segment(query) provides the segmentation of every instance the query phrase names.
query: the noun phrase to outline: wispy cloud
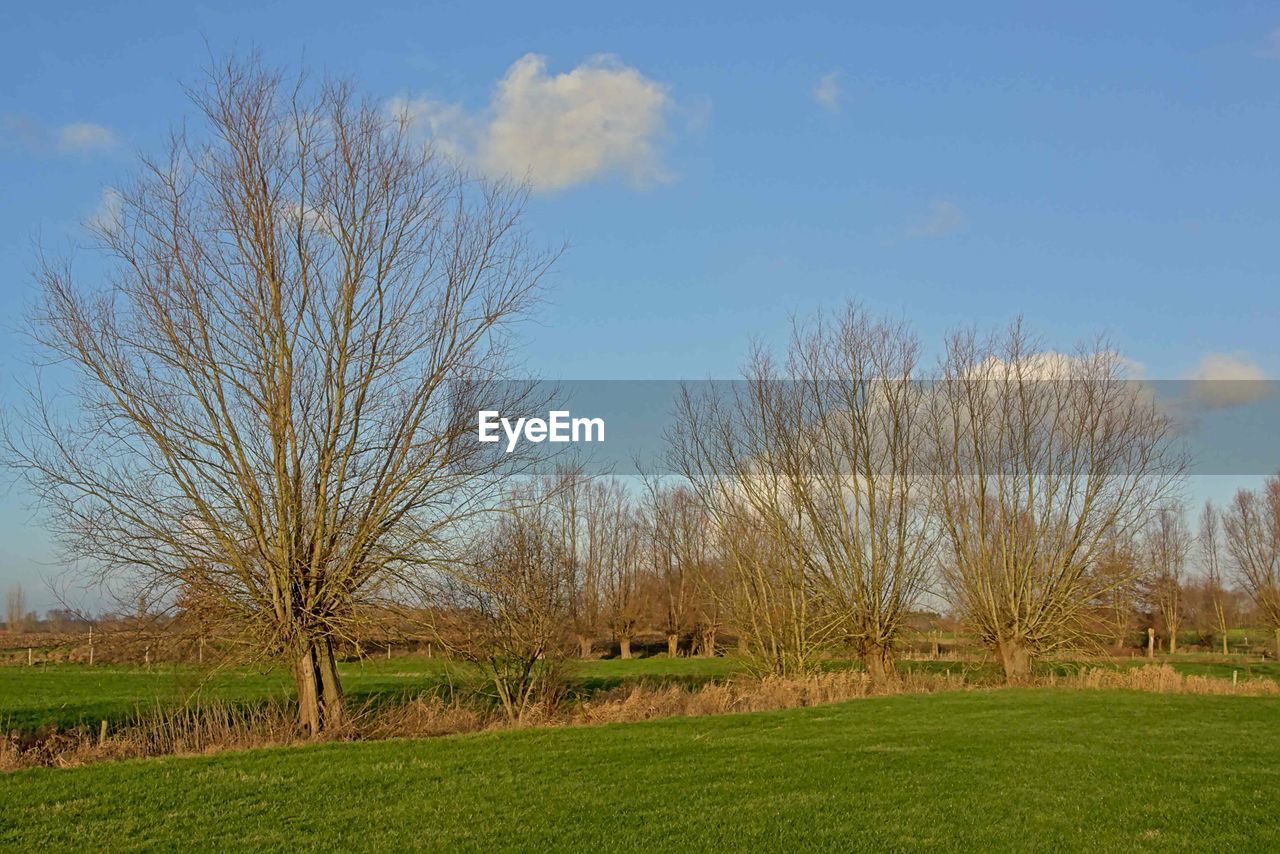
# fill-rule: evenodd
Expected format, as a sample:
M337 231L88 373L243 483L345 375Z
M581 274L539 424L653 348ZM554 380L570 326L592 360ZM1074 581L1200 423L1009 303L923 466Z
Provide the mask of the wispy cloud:
M1245 353L1207 353L1187 378L1193 382L1189 396L1194 403L1206 408L1225 408L1244 405L1263 399L1275 391L1274 384L1260 366Z
M114 131L103 125L90 122L76 122L60 126L50 127L26 115L11 113L0 114L0 145L25 151L32 154L90 154L106 152L119 146L119 138Z
M822 75L812 91L812 97L817 104L827 111L835 113L840 111L843 99L842 72L836 68Z
M85 225L97 231L111 233L120 228L122 222L123 200L120 194L115 188L109 187L103 189L98 203L95 209L85 221Z
M111 150L119 144L118 138L112 130L102 125L89 122L77 122L60 127L56 133L56 146L61 153L90 153Z
M394 112L405 115L441 152L491 175L525 178L538 190L559 190L610 174L620 174L637 186L669 179L660 161L659 145L666 132L671 99L665 87L611 56L595 56L566 73L549 74L545 57L530 53L516 61L498 83L487 108L477 111L425 98L397 98L390 105Z
M944 199L938 199L931 202L927 213L905 229L903 237L910 240L938 238L962 231L967 225L967 221L956 202Z

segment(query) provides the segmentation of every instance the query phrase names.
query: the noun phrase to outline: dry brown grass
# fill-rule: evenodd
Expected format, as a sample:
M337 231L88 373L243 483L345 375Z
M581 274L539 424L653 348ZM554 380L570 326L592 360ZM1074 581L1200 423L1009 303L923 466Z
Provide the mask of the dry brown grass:
M1241 679L1237 684L1225 679L1200 675L1182 675L1168 665L1148 665L1144 667L1120 670L1095 667L1081 674L1053 679L1049 683L1067 687L1106 690L1123 689L1157 693L1171 693L1213 695L1270 696L1280 695L1280 683L1266 678Z
M63 730L53 727L43 727L31 732L14 732L0 740L0 770L39 766L69 767L95 761L169 755L186 755L289 744L303 740L296 723L296 711L284 702L273 701L257 705L237 705L219 702L167 710L158 709L112 731L81 727Z
M962 675L906 674L900 679L876 686L863 672L841 671L796 678L771 677L734 679L690 689L678 685L621 687L601 694L572 708L567 723L579 724L625 722L677 716L697 716L732 713L766 711L826 704L870 696L906 693L926 693L964 688Z
M427 693L402 703L367 707L353 711L346 727L328 738L339 740L437 736L504 728L588 725L787 709L846 701L870 696L978 689L961 674L906 673L898 680L877 686L862 672L840 671L797 678L743 677L691 687L675 684L621 686L579 702L551 702L535 705L520 722L509 722L498 709ZM39 766L67 767L96 761L166 755L185 755L312 742L297 726L296 709L279 701L251 707L217 703L165 712L160 710L105 735L84 728L15 733L0 740L0 770ZM1074 676L1039 678L1027 685L1102 690L1126 689L1157 693L1280 695L1280 683L1265 679L1232 681L1204 676L1183 676L1167 665L1121 670L1098 667Z

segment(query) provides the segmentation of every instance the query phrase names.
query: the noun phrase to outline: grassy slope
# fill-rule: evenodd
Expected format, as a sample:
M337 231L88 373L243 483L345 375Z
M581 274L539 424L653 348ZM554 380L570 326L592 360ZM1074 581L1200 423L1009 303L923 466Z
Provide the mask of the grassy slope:
M73 770L32 770L0 777L0 845L74 847L222 847L485 848L629 850L967 847L986 849L1280 849L1275 793L1280 789L1280 699L1044 690L1014 690L878 698L810 709L608 726L502 732L420 741L338 744L214 756L100 764Z

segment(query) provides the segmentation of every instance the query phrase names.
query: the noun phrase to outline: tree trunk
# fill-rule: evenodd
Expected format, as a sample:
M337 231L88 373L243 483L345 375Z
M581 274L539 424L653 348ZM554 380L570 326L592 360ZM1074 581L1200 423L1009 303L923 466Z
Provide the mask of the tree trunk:
M716 637L717 633L715 629L710 629L702 632L701 649L701 654L705 657L714 657L716 653Z
M1176 652L1177 639L1175 630L1171 629L1168 644L1168 651L1171 655Z
M320 732L321 724L320 696L317 684L315 663L312 647L306 646L294 664L294 673L298 707L299 725L313 737Z
M672 658L676 657L678 653L679 634L667 634L668 657Z
M1011 639L998 642L998 647L1007 682L1015 682L1024 680L1030 676L1030 653L1021 641Z
M340 727L344 721L342 691L331 642L328 638L310 642L296 660L294 670L300 725L312 736Z
M1148 633L1147 656L1149 660L1154 660L1155 654L1155 632L1154 628L1148 628Z
M893 657L891 647L875 645L864 650L861 657L865 668L874 685L882 685L896 678L896 667Z
M632 657L631 652L631 639L628 637L619 637L620 651L620 657L623 659L629 659Z
M579 636L578 640L579 648L579 657L583 659L589 659L592 655L593 642L592 638L585 636Z

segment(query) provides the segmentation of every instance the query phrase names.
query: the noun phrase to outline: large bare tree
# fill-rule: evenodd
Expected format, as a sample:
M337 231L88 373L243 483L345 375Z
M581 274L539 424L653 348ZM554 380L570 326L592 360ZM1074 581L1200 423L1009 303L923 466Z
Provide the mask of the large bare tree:
M182 589L218 606L262 652L287 657L295 670L301 723L314 734L342 722L342 697L333 644L347 635L355 608L436 559L467 515L482 509L501 462L469 439L476 411L468 408L506 370L510 323L524 315L553 256L530 248L521 228L522 189L470 179L411 136L407 121L355 96L347 83L287 79L252 62L233 61L211 71L207 85L192 92L201 130L176 132L164 157L145 160L137 182L119 190L119 210L95 225L106 269L83 278L67 263L44 260L38 270L44 295L33 321L34 336L61 369L44 377L10 442L66 544L105 580L129 584L151 602L165 602Z
M1223 527L1227 550L1231 557L1240 582L1256 606L1260 615L1276 633L1278 655L1280 655L1280 475L1272 475L1258 491L1240 490L1223 515Z
M723 401L684 398L680 413L682 422L673 439L674 457L712 514L726 530L756 529L754 537L731 540L731 547L751 547L731 562L745 570L739 584L758 613L784 616L785 632L764 623L751 626L753 642L790 637L795 642L842 641L852 646L877 681L892 675L894 639L921 594L935 558L936 528L928 523L928 486L923 457L925 385L918 373L918 343L902 324L875 320L854 304L831 316L795 326L785 359L779 365L767 351L757 347L746 368L744 381ZM796 661L812 660L803 650L795 649Z
M937 516L951 547L943 562L943 578L950 598L969 626L997 653L1010 680L1028 675L1032 657L1086 637L1092 605L1123 579L1096 571L1111 544L1131 539L1179 485L1186 461L1174 443L1172 422L1142 387L1126 379L1124 362L1105 345L1085 346L1068 355L1039 348L1018 322L1002 335L986 338L971 332L953 335L932 401Z

